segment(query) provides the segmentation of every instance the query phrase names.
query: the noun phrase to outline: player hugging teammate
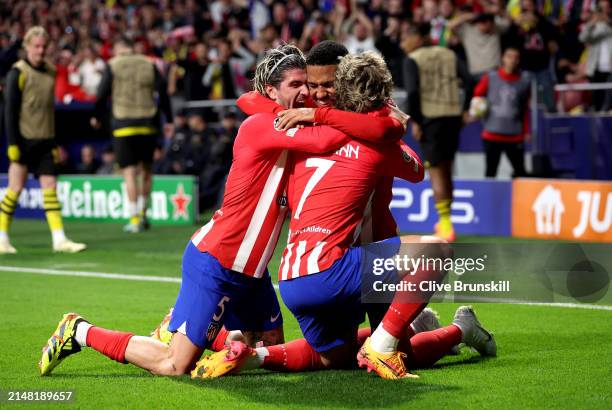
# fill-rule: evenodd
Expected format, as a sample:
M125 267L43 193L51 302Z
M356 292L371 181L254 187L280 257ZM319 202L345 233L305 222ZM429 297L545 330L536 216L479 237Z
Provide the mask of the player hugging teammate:
M415 366L432 364L462 341L487 356L496 354L493 336L481 327L470 307L459 308L452 325L440 329L431 311L423 311L431 294L424 294L416 304L395 299L370 338L370 329L357 329L366 314L361 299L361 264L371 264L362 247L353 246L380 178L400 177L418 183L425 173L418 157L404 144L397 142L404 128L401 122L388 116L392 110L386 103L392 87L391 77L381 56L371 53L334 60L335 79L330 91L338 108L303 109L305 105L315 105L309 99L306 61L297 47L286 45L269 51L256 70L255 87L264 105L241 125L234 147L234 161L227 181L223 204L208 224L197 231L187 245L183 259L182 286L166 329L173 334L168 345L152 338L94 327L77 314L66 314L44 348L39 370L45 376L66 357L88 346L117 361L133 364L159 375L179 375L191 371L192 377L214 377L255 367L289 371L354 367L356 353L359 365L390 379L413 377L406 368L407 353ZM284 344L279 305L266 267L272 255L288 205L291 210L290 235L283 256L279 274L281 294L287 306L297 318L305 338ZM403 254L402 243L417 244L437 256L450 256L451 250L444 240L433 237L395 236L377 244L377 256ZM240 331L241 341L231 341L228 348L196 362L206 348L222 348L228 336L221 329ZM446 272L421 271L405 279L406 272L390 272L408 281L441 280ZM335 125L293 127L293 121L301 116ZM291 108L298 108L279 117L274 113ZM264 340L265 347L252 348L258 340ZM379 130L374 136L366 130Z

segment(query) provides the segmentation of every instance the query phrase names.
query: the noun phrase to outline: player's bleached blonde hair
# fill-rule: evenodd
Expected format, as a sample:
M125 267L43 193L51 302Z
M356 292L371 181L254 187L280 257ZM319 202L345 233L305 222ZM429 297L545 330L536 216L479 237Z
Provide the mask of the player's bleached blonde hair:
M41 26L32 26L26 33L24 37L24 43L25 45L29 45L33 38L36 37L42 37L47 41L49 40L49 36L46 30Z
M387 99L390 98L393 85L391 74L382 56L375 52L367 51L357 55L348 54L341 59L335 74L335 87L336 91L335 102L335 107L347 111L360 112L365 112L382 107Z
M285 70L296 69L306 69L305 57L300 49L294 45L289 44L285 44L276 48L267 50L266 54L256 67L254 79L254 89L264 96L268 96L264 87L268 84L278 88L283 79Z

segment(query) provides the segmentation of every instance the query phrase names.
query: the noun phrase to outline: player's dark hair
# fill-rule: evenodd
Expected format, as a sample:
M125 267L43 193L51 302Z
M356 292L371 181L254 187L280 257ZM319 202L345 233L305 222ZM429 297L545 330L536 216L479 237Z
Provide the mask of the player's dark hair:
M306 65L317 66L338 65L341 58L348 54L348 51L346 47L340 43L330 40L326 40L316 44L310 51L306 59Z

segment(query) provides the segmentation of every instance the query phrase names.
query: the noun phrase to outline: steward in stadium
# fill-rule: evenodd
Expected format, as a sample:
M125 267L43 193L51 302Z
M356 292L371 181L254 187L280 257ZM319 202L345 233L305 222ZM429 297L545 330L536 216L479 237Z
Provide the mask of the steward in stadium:
M163 132L170 135L173 131L173 117L164 79L152 62L144 56L134 52L132 40L122 38L114 44L114 56L109 62L98 89L94 116L91 120L92 127L100 128L100 119L106 110L108 97L112 98L112 111L111 126L117 160L125 180L130 210L130 221L124 228L125 232L137 233L149 227L146 217L147 202L152 188L152 169L153 155L159 134L159 125L158 104L167 122ZM138 180L140 175L140 185Z
M405 111L413 120L412 135L420 143L423 154L425 167L429 170L436 208L439 216L439 221L435 227L435 235L451 242L456 238L450 217L453 191L452 167L459 140L459 135L462 125L462 112L466 112L470 99L467 94L471 93L471 78L464 64L448 48L429 45L430 23L422 23L411 27L402 43L403 50L408 54L404 62L403 72L404 76L404 84L407 94L407 102ZM459 84L461 78L466 93L465 102L461 104Z
M0 205L0 254L13 253L17 252L9 241L8 232L18 199L27 179L30 170L39 180L43 196L43 205L52 236L53 250L57 252L74 253L87 249L85 244L73 242L65 236L61 214L61 207L57 197L56 186L56 167L57 149L55 141L55 125L54 94L56 69L53 64L44 60L49 40L48 33L40 25L29 29L25 35L24 44L27 57L15 63L7 76L5 103L6 131L8 138L8 155L10 162L8 173L9 181L5 195Z

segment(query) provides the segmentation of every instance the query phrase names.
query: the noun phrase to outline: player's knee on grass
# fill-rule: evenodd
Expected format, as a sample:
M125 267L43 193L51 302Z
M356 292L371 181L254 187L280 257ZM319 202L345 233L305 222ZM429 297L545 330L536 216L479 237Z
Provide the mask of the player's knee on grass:
M344 369L354 367L355 357L358 348L354 345L348 344L344 344L324 352L319 352L321 362L326 368L333 369Z

